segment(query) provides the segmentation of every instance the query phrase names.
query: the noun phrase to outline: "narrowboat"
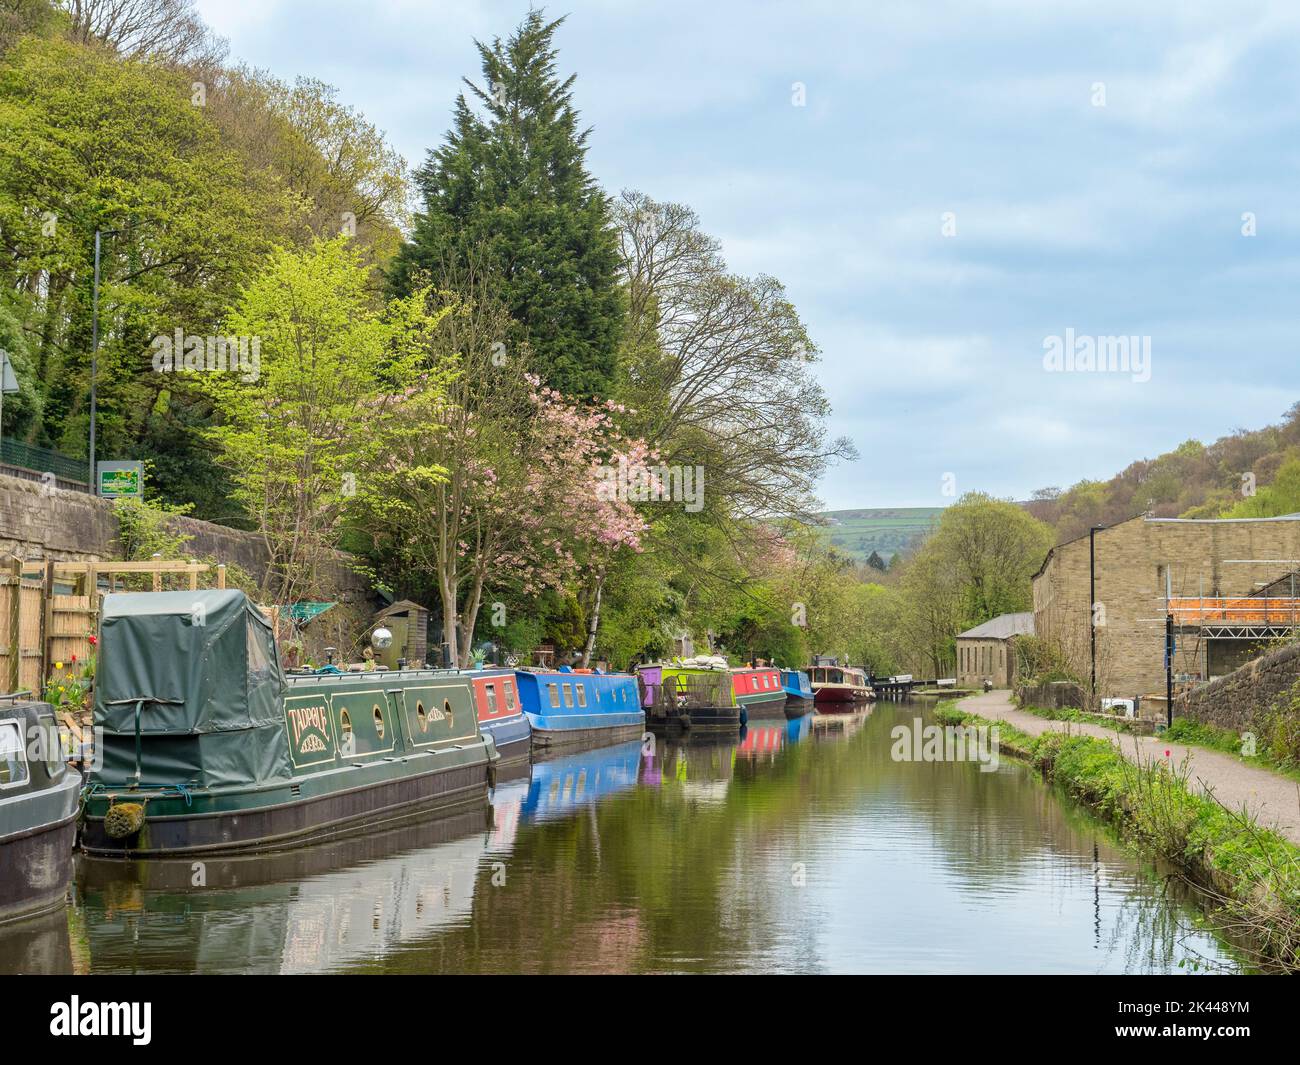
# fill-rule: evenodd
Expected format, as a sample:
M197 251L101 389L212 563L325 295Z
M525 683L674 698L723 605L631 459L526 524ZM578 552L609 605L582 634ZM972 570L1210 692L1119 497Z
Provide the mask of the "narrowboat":
M740 706L751 714L761 714L765 711L783 711L786 701L786 694L783 687L780 670L770 667L739 667L731 670L735 699Z
M854 703L867 701L875 697L863 670L846 666L814 666L810 671L810 680L817 709L846 709Z
M0 700L0 923L32 916L62 906L72 872L81 779L63 760L54 710L50 703L19 700L19 696L7 696Z
M526 758L530 752L531 740L531 727L518 698L514 671L509 669L483 669L469 672L477 711L479 728L483 733L492 737L496 749L503 761Z
M795 718L811 712L814 705L814 694L808 674L800 670L781 670L781 678L786 700L784 709L787 718Z
M555 670L520 670L515 673L521 705L531 727L533 744L540 748L586 743L610 743L642 737L646 719L636 678L629 674L607 674L599 672L575 671L565 665Z
M274 634L261 612L237 589L178 592L109 594L102 604L94 720L102 735L102 764L88 775L81 842L89 855L136 859L286 848L345 834L421 811L486 801L489 776L498 759L492 738L479 731L470 678L458 672L437 670L341 672L334 668L286 675L281 667Z
M696 730L717 731L736 731L742 722L743 709L735 700L730 672L726 668L718 667L655 664L640 666L636 670L648 725L655 727L679 726Z

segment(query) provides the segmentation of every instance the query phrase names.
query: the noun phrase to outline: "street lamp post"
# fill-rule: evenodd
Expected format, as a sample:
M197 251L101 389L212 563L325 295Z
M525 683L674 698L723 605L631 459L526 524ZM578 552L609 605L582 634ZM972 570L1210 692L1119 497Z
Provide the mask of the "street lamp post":
M90 397L89 448L89 477L88 484L92 494L96 494L96 404L98 331L98 313L101 255L101 236L106 235L116 235L118 230L97 230L95 232L93 285L92 294L92 345Z

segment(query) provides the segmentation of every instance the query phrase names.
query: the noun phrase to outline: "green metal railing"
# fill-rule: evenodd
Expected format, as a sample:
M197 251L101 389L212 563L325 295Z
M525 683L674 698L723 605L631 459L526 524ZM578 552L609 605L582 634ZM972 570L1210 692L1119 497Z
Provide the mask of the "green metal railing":
M46 472L52 473L59 479L83 485L87 484L88 465L86 460L75 458L53 450L7 438L0 438L0 465L8 465L39 474Z

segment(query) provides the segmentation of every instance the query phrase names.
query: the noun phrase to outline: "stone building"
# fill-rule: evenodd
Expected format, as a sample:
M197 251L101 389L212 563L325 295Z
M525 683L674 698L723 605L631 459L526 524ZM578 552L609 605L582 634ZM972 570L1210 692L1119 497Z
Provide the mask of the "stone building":
M1104 698L1165 693L1165 618L1171 607L1176 617L1173 673L1184 682L1202 682L1231 671L1259 648L1261 642L1286 631L1278 612L1295 611L1295 599L1268 599L1268 609L1241 610L1240 599L1252 596L1259 603L1265 590L1276 596L1300 563L1300 515L1257 519L1192 519L1136 517L1053 547L1033 581L1035 633L1060 645L1074 668L1085 681L1095 672L1097 693ZM1096 614L1095 649L1090 638L1089 620ZM1265 624L1244 624L1249 616Z
M957 673L957 687L980 687L987 678L997 688L1010 688L1013 684L1016 672L1015 641L1018 636L1033 634L1035 620L1032 612L1005 614L959 634L956 639Z

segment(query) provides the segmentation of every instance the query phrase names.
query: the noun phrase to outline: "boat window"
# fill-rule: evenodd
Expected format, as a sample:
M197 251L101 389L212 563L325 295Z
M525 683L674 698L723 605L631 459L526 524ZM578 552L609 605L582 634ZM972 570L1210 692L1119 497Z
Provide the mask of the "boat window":
M0 788L25 783L28 778L28 771L20 727L15 721L0 722Z
M560 703L559 686L555 683L549 683L548 686L550 697L550 704L552 708L560 708Z
M495 715L498 710L498 703L496 691L494 684L489 683L485 685L488 715Z
M382 709L377 703L373 708L373 716L376 734L381 741L383 739L385 731L385 724Z
M505 692L506 707L510 711L515 711L517 706L513 684L512 682L507 680L503 684Z
M444 714L448 723L449 728L454 724L453 715L453 707L449 700L444 700Z
M581 684L575 684L578 707L587 707L587 697L585 685Z
M340 734L341 738L340 751L344 756L350 756L355 752L354 737L349 714L347 710L341 710L340 715Z
M572 708L574 704L572 688L572 684L567 682L562 685L563 689L565 707Z
M249 616L246 625L247 659L249 673L262 680L274 677L277 671L273 650L267 646L274 638L263 628Z
M422 702L417 702L417 715L418 727L422 733L427 732L428 728L428 716L425 708Z

